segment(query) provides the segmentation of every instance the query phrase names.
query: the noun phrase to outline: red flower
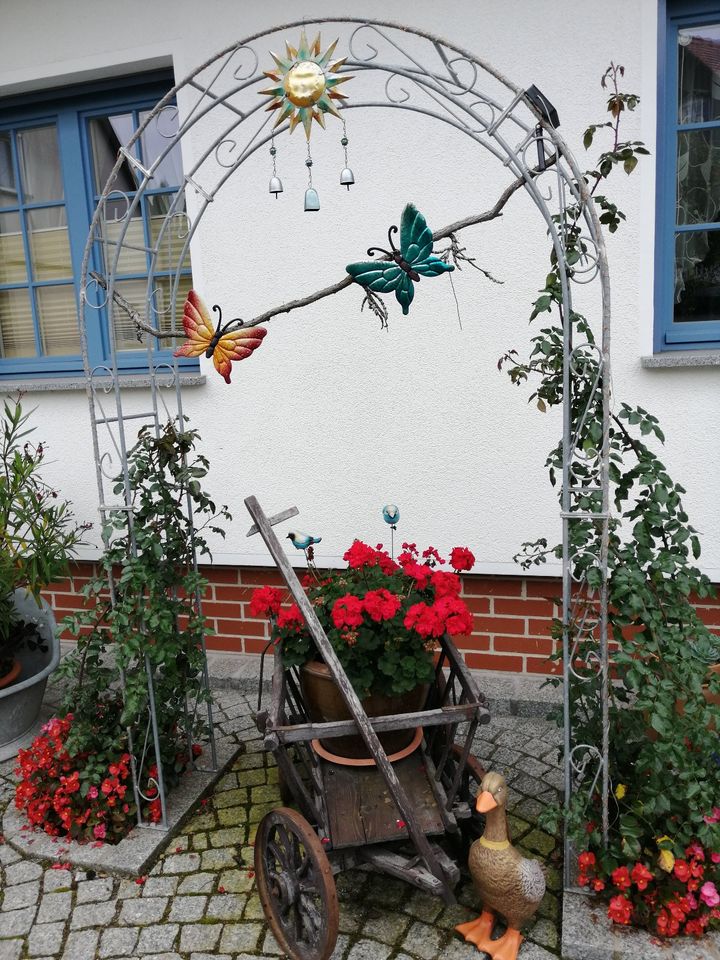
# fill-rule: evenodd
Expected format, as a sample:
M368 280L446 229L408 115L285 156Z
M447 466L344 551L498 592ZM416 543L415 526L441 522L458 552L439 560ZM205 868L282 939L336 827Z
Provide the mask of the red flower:
M385 551L371 547L359 540L355 540L352 545L345 553L343 559L347 561L350 568L356 569L368 566L380 566L382 572L388 574L398 571L399 567Z
M666 910L661 910L658 916L656 923L657 932L662 936L673 937L679 932L680 926L679 922L670 916Z
M623 866L615 869L611 875L613 883L619 890L625 890L630 888L632 881L627 866Z
M666 904L667 909L671 917L681 923L685 921L686 917L686 912L682 903L678 900L673 900Z
M460 579L456 574L443 571L433 571L431 578L431 585L434 590L436 599L446 596L456 597L460 594L461 584Z
M446 596L439 599L434 605L438 616L443 621L445 631L452 636L466 636L472 632L473 624L472 616L465 603L457 597Z
M265 586L266 587L257 588L253 593L249 607L249 612L252 617L276 615L280 609L282 601L282 590L273 587Z
M454 570L459 571L469 571L475 565L475 558L471 551L465 547L457 547L452 549L450 556L450 563Z
M595 892L602 892L605 888L605 883L602 879L598 878L594 878L592 881L592 887Z
M688 863L683 860L676 860L674 866L674 874L679 881L685 883L691 878L691 869Z
M277 615L277 628L292 630L300 633L304 626L304 621L299 609L294 602L289 607L280 609Z
M636 884L638 890L642 891L646 889L648 885L653 879L653 874L644 864L636 863L631 874L632 881Z
M415 580L417 589L421 590L427 587L432 576L433 570L426 564L421 565L412 560L403 566L403 571L405 575Z
M332 620L338 629L345 627L353 628L361 625L363 621L362 611L363 607L362 601L356 596L350 594L346 594L335 601L331 613Z
M404 626L408 629L414 629L421 637L441 637L445 630L445 625L435 606L431 607L424 603L416 603L409 608L404 619Z
M382 588L374 591L368 591L362 601L362 607L375 622L379 622L393 618L401 607L401 601L397 596L386 589Z
M436 548L430 546L424 550L421 556L432 564L436 562L441 565L445 564L445 559L441 558Z
M589 851L585 851L578 856L578 864L581 870L585 872L596 866L596 859L595 854Z
M687 920L684 931L685 935L700 937L704 935L705 926L700 918L695 918Z
M615 895L610 901L608 912L608 918L616 923L626 925L630 924L633 908L632 904L624 895Z

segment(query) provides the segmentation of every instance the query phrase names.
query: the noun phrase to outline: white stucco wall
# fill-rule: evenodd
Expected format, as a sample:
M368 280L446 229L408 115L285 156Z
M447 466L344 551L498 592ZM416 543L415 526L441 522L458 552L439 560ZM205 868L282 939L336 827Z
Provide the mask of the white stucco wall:
M264 562L262 544L246 540L243 497L254 492L270 513L296 502L302 513L297 526L324 535L320 559L335 559L357 534L375 543L387 535L378 510L388 500L401 505L400 537L441 547L467 543L487 571L513 573L512 556L522 541L545 535L553 543L560 535L558 505L542 464L560 429L559 414L539 414L496 368L497 358L511 346L526 354L532 330L527 325L529 306L547 271L547 243L541 221L525 195L517 195L500 221L464 232L463 243L504 284L497 287L469 269L453 274L463 322L460 330L447 277L423 283L407 319L392 298L389 332L360 309L358 288L271 323L263 348L237 368L229 387L207 366L207 383L185 394L186 411L201 434L213 469L208 487L235 512L235 521L215 556L225 562ZM127 0L120 8L106 0L0 0L0 95L171 63L178 79L229 42L301 15L390 17L439 34L477 53L524 88L535 82L558 107L563 135L585 165L581 136L588 122L603 119L605 96L598 81L611 59L626 66L625 88L642 94L641 108L624 126L627 138L642 138L655 152L656 4L653 0L566 3L562 0L475 0L308 3L166 0ZM323 206L319 214L303 214L304 141L301 133L279 143L278 165L286 191L276 203L267 195L268 157L263 150L246 163L205 217L192 251L194 283L210 300L246 317L343 277L345 263L363 258L365 247L381 242L407 200L414 200L434 228L491 205L508 178L497 162L448 128L400 111L353 111L348 118L351 163L358 181L349 194L336 183L342 163L337 122L313 134L314 175ZM704 538L703 568L720 580L719 428L720 374L719 368L644 370L639 359L652 350L654 160L650 159L629 179L618 173L608 190L628 216L628 225L608 240L612 285L614 390L617 401L641 404L659 416L667 437L666 465L687 488L687 509ZM39 434L48 439L54 461L47 472L84 518L95 519L97 498L84 393L35 394ZM351 96L363 80L346 85Z

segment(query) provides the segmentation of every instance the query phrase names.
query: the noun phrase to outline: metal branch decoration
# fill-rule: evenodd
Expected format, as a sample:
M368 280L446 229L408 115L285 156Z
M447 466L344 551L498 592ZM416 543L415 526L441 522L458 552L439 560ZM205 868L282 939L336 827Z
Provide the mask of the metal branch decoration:
M571 726L569 704L583 679L573 667L573 637L578 605L592 598L598 615L587 626L587 645L594 645L599 695L607 705L609 684L607 637L607 556L609 531L610 313L609 275L601 226L582 173L557 128L557 113L536 87L522 89L474 53L429 32L396 23L350 18L318 18L312 26L337 30L339 48L346 54L327 69L335 49L321 53L320 41L292 48L273 71L273 109L267 113L268 77L261 67L270 45L307 26L298 20L232 43L191 72L148 113L119 156L95 211L82 265L80 321L102 518L112 509L133 510L127 491L114 499L106 479L128 471L127 454L132 429L145 419L159 432L165 415L183 416L179 360L158 357L158 345L168 341L174 349L185 335L178 322L188 291L189 248L210 204L222 200L224 187L259 149L270 149L273 162L272 196L282 189L275 168L274 142L292 123L285 99L289 74L298 63L291 84L294 98L312 101L293 105L293 122L310 129L319 104L324 95L345 122L353 110L398 110L406 117L441 124L461 135L512 178L492 206L432 232L432 242L449 241L451 246L438 257L445 265L476 264L455 238L465 228L498 219L513 196L521 191L531 200L549 236L558 268L563 335L562 397L563 401L562 473L564 686L565 690L565 793L589 797L596 782L602 784L604 829L608 823L608 739L601 731L595 743L580 742ZM84 328L102 322L127 324L127 317L144 338L150 387L147 410L127 413L119 350L111 334L109 360L98 367L90 362ZM187 163L180 188L167 194L168 206L146 240L147 272L144 300L127 292L122 265L138 254L134 226L148 190L157 185L161 166L181 142ZM347 275L230 327L244 333L351 288L353 277ZM588 297L595 291L597 333L591 338L573 332L573 289L576 283L588 284ZM573 555L571 532L590 522L599 532L601 555L591 558ZM582 424L599 410L602 430L593 450L582 446ZM137 161L135 146L152 123L158 135L154 154ZM576 376L586 354L592 351L598 358L597 376L589 387ZM364 288L364 303L386 324L386 307L372 289ZM355 76L353 99L333 98L339 80ZM206 322L205 354L218 333L213 353L227 331ZM121 167L128 162L134 166L135 189L123 193ZM567 232L568 210L574 210L572 233ZM481 164L477 164L476 182L486 175ZM104 390L112 402L105 408Z

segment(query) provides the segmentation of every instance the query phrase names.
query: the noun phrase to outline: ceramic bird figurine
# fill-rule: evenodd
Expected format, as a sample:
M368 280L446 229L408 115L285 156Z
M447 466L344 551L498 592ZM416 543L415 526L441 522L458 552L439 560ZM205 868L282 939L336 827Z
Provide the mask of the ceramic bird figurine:
M298 550L307 550L310 546L321 542L322 538L320 537L314 537L308 534L298 531L290 531L287 535L287 537Z
M398 507L394 504L389 504L384 506L382 512L383 518L387 524L394 526L397 524L400 518L400 512Z
M511 844L508 838L505 808L508 791L504 776L490 771L483 779L476 801L476 809L486 816L485 832L470 848L468 866L483 907L482 915L474 920L457 926L456 930L469 942L488 954L495 960L516 960L523 938L519 928L534 915L544 895L546 886L544 873L539 861L525 858ZM507 932L497 940L490 939L497 914L507 921Z

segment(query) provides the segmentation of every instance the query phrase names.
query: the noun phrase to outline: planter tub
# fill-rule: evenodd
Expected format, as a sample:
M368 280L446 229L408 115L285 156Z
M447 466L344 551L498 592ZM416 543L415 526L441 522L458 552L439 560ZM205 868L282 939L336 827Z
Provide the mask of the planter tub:
M7 687L0 689L0 747L19 738L31 728L38 718L44 695L48 676L57 667L60 657L60 644L56 634L56 625L52 611L43 599L39 607L34 599L23 590L17 590L14 597L16 609L23 620L37 623L39 633L47 647L47 651L22 649L17 655L21 668L18 681Z

